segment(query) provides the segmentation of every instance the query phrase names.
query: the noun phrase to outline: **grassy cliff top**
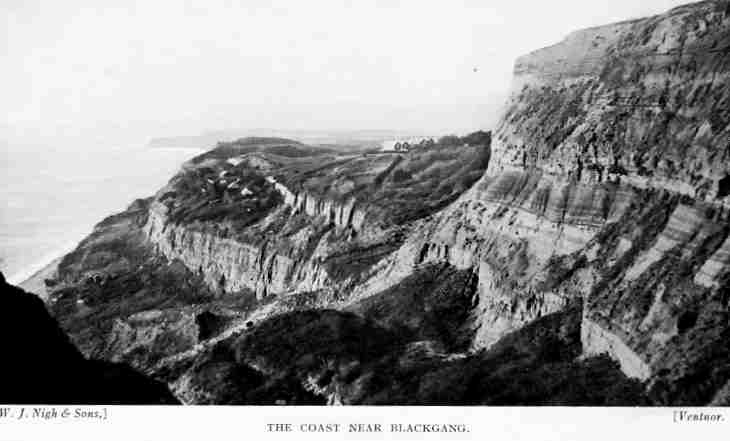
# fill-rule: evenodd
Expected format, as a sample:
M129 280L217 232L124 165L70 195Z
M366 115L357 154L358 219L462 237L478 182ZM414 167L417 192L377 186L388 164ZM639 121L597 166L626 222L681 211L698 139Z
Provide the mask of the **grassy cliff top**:
M314 156L329 153L335 153L335 149L318 147L306 145L294 140L284 138L252 137L245 137L232 142L220 142L212 150L197 156L191 160L192 163L198 164L210 159L228 159L237 156L255 152L265 152L285 157L297 158L310 156Z
M285 202L281 189L276 188L274 181L283 185L293 194L304 194L321 202L346 203L353 200L366 212L369 219L385 226L396 225L423 217L443 207L465 191L483 175L489 159L489 137L471 135L463 138L445 137L429 145L415 146L408 151L339 154L332 150L309 146L294 141L278 138L247 138L231 143L221 143L214 149L192 160L156 198L168 208L170 220L176 224L223 223L233 232L239 232L264 220L272 211Z

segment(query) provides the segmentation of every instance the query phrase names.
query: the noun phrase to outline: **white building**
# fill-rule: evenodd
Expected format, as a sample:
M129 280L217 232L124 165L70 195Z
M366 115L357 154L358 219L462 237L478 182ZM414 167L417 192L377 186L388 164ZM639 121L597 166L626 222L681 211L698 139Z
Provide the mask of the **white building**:
M381 144L381 151L399 151L401 150L406 151L413 147L417 146L423 142L427 142L434 139L430 137L404 137L396 139L384 141Z

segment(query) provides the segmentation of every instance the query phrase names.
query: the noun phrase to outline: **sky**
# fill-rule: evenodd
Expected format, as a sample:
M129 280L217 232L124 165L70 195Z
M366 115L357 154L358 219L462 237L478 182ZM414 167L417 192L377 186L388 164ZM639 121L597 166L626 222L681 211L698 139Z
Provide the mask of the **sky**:
M507 93L515 57L559 41L573 30L663 12L687 0L592 0L370 1L218 1L63 1L3 0L0 6L0 68L0 135L5 138L28 136L68 136L89 133L123 133L144 136L190 135L207 130L265 128L292 129L394 129L452 131L492 127Z

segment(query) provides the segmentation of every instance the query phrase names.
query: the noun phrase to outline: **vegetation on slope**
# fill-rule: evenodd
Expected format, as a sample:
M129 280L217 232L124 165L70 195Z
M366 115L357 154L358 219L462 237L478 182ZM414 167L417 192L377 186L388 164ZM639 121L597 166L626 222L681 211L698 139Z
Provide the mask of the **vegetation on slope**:
M80 350L88 356L101 357L120 357L110 352L110 337L114 324L136 314L149 311L180 310L197 305L204 305L209 309L223 308L238 311L245 311L252 306L253 294L244 292L221 296L211 291L204 283L201 275L192 273L179 262L171 262L155 253L145 238L142 229L146 216L147 202L138 200L124 212L107 218L71 253L64 258L59 267L59 279L48 281L55 286L49 298L49 309ZM169 346L179 346L177 342L167 341ZM149 354L137 354L146 359L151 359ZM191 344L185 340L183 346Z
M634 405L647 403L641 383L627 379L613 361L602 357L578 360L580 352L579 310L547 316L508 336L494 348L471 355L450 354L431 341L411 340L409 336L367 318L345 312L330 310L308 310L275 316L240 337L223 342L196 360L191 377L221 375L206 387L196 380L197 393L219 403L260 404L277 402L292 403L317 403L316 399L349 404L406 404L573 405ZM247 388L231 373L241 371L250 372L240 378L256 378ZM222 391L218 385L236 383L236 388ZM218 361L221 352L227 354L224 370ZM262 387L267 390L266 397L260 393ZM314 396L305 394L304 390L314 392Z
M234 167L227 167L221 170L211 167L199 167L178 175L173 181L173 190L162 195L158 200L170 208L169 220L176 224L189 224L195 222L230 222L234 230L239 231L259 221L283 200L281 196L261 173L240 164Z
M335 149L320 147L312 147L290 139L269 137L247 137L231 142L219 142L214 149L193 158L191 162L195 164L201 163L210 159L225 159L244 154L264 151L271 154L292 158L314 156L319 155L336 153Z

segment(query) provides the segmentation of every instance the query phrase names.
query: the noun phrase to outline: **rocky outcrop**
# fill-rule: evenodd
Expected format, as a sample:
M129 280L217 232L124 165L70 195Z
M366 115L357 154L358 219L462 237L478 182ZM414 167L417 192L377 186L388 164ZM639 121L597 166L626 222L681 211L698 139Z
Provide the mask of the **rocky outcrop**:
M693 281L698 285L708 288L717 288L720 284L722 275L727 274L730 269L730 236L723 243L704 263L700 269L696 274Z
M397 282L417 265L445 261L461 269L471 269L479 276L478 331L474 343L475 348L488 347L507 333L539 317L562 309L578 297L576 289L545 290L545 281L561 269L552 267L554 260L582 249L605 224L616 221L624 214L632 197L632 189L612 182L598 186L558 179L538 171L515 170L494 176L486 176L454 204L436 217L432 225L425 226L411 236L406 243L368 284L364 285L359 295L366 296Z
M319 198L310 194L305 191L295 193L290 190L284 185L278 182L272 176L266 179L273 184L277 191L281 193L286 204L292 207L295 212L303 212L309 216L334 225L339 228L353 228L356 230L362 230L365 217L365 211L357 209L355 198L351 198L346 201L341 202L325 198Z
M496 172L510 166L535 168L557 175L588 181L620 180L638 187L662 188L714 203L726 205L730 202L725 183L730 172L730 154L727 149L729 115L726 110L730 95L727 88L729 62L726 56L730 42L730 18L725 1L706 1L676 8L659 16L577 31L560 43L522 57L516 62L514 89L495 137L493 148L496 158L489 170Z
M105 350L111 361L127 363L141 370L149 370L161 360L194 349L205 341L218 336L241 316L227 311L212 311L204 306L192 306L182 308L152 309L132 314L124 318L120 317L115 318L107 338Z
M625 279L630 281L635 280L650 268L654 264L664 259L670 254L679 257L691 255L696 248L701 245L713 228L712 224L705 217L701 207L697 207L679 204L672 212L667 223L650 248L636 256L633 264L625 273Z
M151 206L149 219L145 231L149 239L160 253L172 260L177 259L192 271L200 273L208 285L214 290L233 292L248 290L255 292L258 298L293 291L311 291L319 289L327 284L328 278L314 256L304 255L306 241L295 241L294 247L282 252L275 243L263 242L259 244L250 244L231 238L222 237L214 231L200 231L181 225L172 224L166 216L166 208L161 204L156 203ZM289 216L285 209L279 209L272 216Z
M651 375L651 369L644 360L619 337L615 334L607 331L599 325L588 318L584 318L582 322L581 331L581 338L584 356L594 356L604 354L608 354L619 362L622 370L628 377L638 379L642 381L648 380Z

